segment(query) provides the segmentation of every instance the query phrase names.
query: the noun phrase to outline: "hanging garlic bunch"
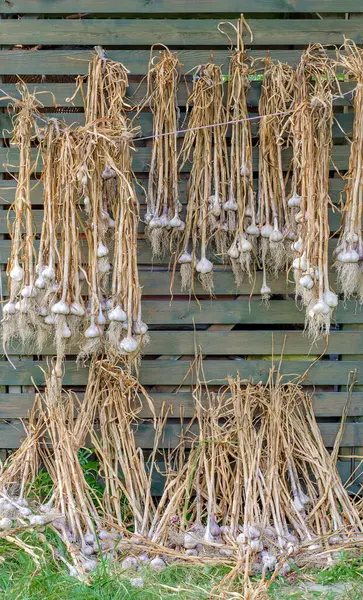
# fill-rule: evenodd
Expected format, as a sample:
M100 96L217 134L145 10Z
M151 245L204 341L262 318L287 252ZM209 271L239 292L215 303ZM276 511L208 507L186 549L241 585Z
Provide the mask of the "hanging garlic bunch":
M137 232L139 220L139 208L133 184L134 178L130 143L138 130L131 127L125 113L129 107L126 101L126 90L128 85L127 70L120 64L106 58L103 51L99 51L90 66L85 111L87 138L83 163L79 176L85 187L88 201L86 208L88 213L87 232L89 255L89 277L90 289L89 310L90 320L84 334L86 342L80 356L100 353L102 346L102 336L108 321L106 352L112 354L136 354L146 340L147 325L141 320L141 289L139 284L137 264ZM112 278L109 272L113 264Z
M346 40L338 56L339 62L344 68L346 73L357 85L354 96L354 113L353 134L348 171L345 176L347 183L344 191L345 195L345 201L343 207L343 224L338 244L335 251L337 260L335 264L338 274L338 284L346 300L354 295L358 297L359 301L363 303L363 271L362 267L363 253L362 227L363 207L363 73L363 52L352 40Z
M300 297L307 308L305 325L309 336L314 340L329 332L332 312L338 303L338 297L331 289L329 279L328 251L329 233L328 209L331 204L328 191L330 159L332 142L333 106L333 88L337 83L333 63L328 57L323 47L316 45L310 47L303 55L297 68L296 77L297 94L295 110L291 118L292 130L297 142L294 155L294 160L297 177L296 183L299 187L300 209L295 218L297 225L297 239L292 245L295 255L293 266L296 283L296 294Z
M147 102L150 107L153 117L153 142L147 196L147 211L145 217L146 228L145 233L151 244L153 256L158 257L163 256L170 250L174 237L178 238L186 225L180 216L182 206L179 200L177 134L167 135L178 130L178 120L177 89L180 77L180 65L177 55L164 46L163 51L158 55L150 58L148 76Z
M293 99L294 87L294 71L289 65L278 62L275 63L268 57L266 60L259 104L260 125L259 134L259 173L258 216L260 235L260 255L263 268L264 281L261 291L263 297L267 297L270 292L266 282L266 271L275 276L286 267L291 242L295 239L296 224L287 199L285 175L283 170L282 155L283 149L289 145L288 113Z
M231 57L230 61L228 81L228 98L227 102L228 110L227 120L232 121L231 130L230 172L227 199L223 206L226 213L229 237L229 246L227 252L230 258L237 286L241 285L245 272L252 278L252 268L254 264L253 254L255 250L258 237L260 232L257 223L256 204L253 186L252 139L248 110L247 97L250 86L249 77L253 71L250 60L245 53L242 35L244 24L253 37L250 30L242 15L236 27L230 24L237 33L237 48Z
M85 313L81 293L81 259L79 225L81 216L78 201L78 185L77 174L83 157L82 136L61 124L62 132L58 139L54 138L53 124L45 135L45 147L47 151L43 176L45 213L42 231L41 247L37 267L38 276L37 285L42 291L40 310L46 324L54 327L57 354L56 375L61 379L63 372L63 358L67 341L73 336L73 342L78 342L78 333L81 327L80 319Z
M3 306L3 339L5 344L16 338L20 338L24 345L33 339L37 340L41 324L36 304L36 298L38 290L35 284L36 276L34 259L35 255L34 241L36 232L34 226L30 195L31 189L31 175L35 172L37 161L31 162L31 143L37 133L37 122L39 103L34 95L30 94L28 90L24 84L19 84L17 88L22 97L21 101L9 98L12 102L9 108L11 112L15 110L17 114L14 118L14 133L10 143L19 149L19 168L14 202L10 210L14 217L10 232L12 242L11 253L7 269L7 273L9 277L9 301Z
M181 243L181 250L178 254L177 261L181 267L182 289L192 291L194 287L194 275L196 270L203 287L210 295L213 291L213 264L208 257L208 252L214 247L219 254L226 254L228 235L227 212L225 205L227 198L227 182L228 178L227 167L226 126L212 126L226 121L226 113L223 103L223 79L220 67L212 63L197 67L194 77L192 93L188 99L187 107L192 106L189 122L182 149L183 165L188 161L192 162L190 177L188 184L188 196L186 224Z

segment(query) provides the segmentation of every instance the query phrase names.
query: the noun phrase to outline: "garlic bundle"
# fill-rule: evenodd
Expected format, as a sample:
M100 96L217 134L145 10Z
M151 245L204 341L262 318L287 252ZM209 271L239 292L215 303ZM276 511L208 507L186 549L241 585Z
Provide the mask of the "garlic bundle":
M14 218L10 233L12 242L10 259L8 263L7 272L9 279L9 301L3 306L3 338L5 345L15 338L20 338L24 345L32 340L38 341L41 323L36 306L36 297L39 291L36 286L35 255L34 241L36 232L34 228L30 194L31 190L31 176L36 170L37 160L32 164L31 157L31 143L38 133L36 117L40 116L38 110L41 105L35 95L31 95L24 84L18 84L17 88L23 99L19 100L11 99L10 110L15 111L14 122L14 132L10 144L19 148L19 168L14 202L11 208Z
M263 267L264 273L267 271L276 277L280 271L286 267L291 242L295 239L296 224L293 211L289 208L288 204L285 177L283 169L282 156L283 148L290 146L290 137L288 127L288 113L293 99L294 89L294 71L289 65L278 62L274 62L268 57L266 60L259 104L260 125L259 132L259 180L258 203L258 218L260 233L260 255Z
M344 191L345 199L343 206L342 227L337 247L335 251L336 257L335 266L337 270L339 287L345 299L355 296L363 303L363 271L362 267L363 251L362 226L363 208L363 181L362 177L363 147L363 52L352 40L346 40L338 56L339 62L344 68L346 73L357 85L354 96L354 112L353 135L351 147L348 172L345 176L347 183Z
M163 50L157 56L151 57L149 62L147 100L153 116L153 142L147 193L147 209L145 217L146 228L145 233L151 244L153 256L157 257L164 256L171 248L172 243L177 240L186 225L180 215L182 206L179 200L177 134L167 135L178 130L178 120L177 89L180 77L180 65L177 55L162 45Z
M242 15L236 27L231 24L237 34L237 47L230 60L228 83L228 98L227 102L228 110L227 121L234 121L231 126L231 138L230 169L227 200L224 205L228 227L229 245L227 252L231 262L237 286L241 285L245 272L252 279L252 270L258 237L260 232L257 223L257 215L255 193L253 187L252 138L248 110L247 97L250 86L249 77L253 71L251 61L246 54L242 36L244 24L250 30Z
M135 177L132 170L131 141L139 129L135 129L125 115L129 107L126 101L126 91L128 84L127 70L120 64L106 58L103 52L99 51L90 66L88 77L87 99L85 109L86 127L89 133L83 159L83 166L79 174L80 179L85 182L88 204L86 208L88 215L86 230L88 245L89 279L90 289L88 326L85 330L85 343L79 357L100 353L101 349L112 355L135 355L147 340L145 336L147 327L141 318L141 289L139 284L137 262L137 234L139 219L139 208L133 182Z
M227 213L229 209L224 207L227 201L227 166L226 125L213 127L213 124L226 122L226 113L223 103L223 79L220 67L212 63L197 67L194 75L193 88L186 107L192 106L188 126L182 149L183 165L188 161L192 162L187 195L188 193L186 224L176 261L180 264L182 288L191 292L194 288L194 277L196 271L203 287L208 293L213 294L213 263L208 259L208 254L214 248L218 254L225 254L227 247L228 232Z
M294 191L300 196L300 211L295 215L297 238L292 245L295 257L293 261L293 266L296 284L296 293L306 307L306 321L305 326L309 336L314 340L329 332L332 313L338 303L338 297L331 288L329 280L328 245L330 234L328 216L330 201L328 189L332 141L333 107L333 89L337 82L333 64L322 45L312 46L303 54L296 73L296 108L291 118L292 132L296 139L293 156L296 178Z

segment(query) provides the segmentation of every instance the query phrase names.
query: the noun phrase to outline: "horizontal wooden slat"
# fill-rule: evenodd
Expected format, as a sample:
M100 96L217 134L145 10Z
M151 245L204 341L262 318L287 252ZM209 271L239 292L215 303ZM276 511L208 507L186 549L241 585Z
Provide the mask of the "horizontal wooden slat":
M300 359L309 359L320 356L325 350L327 354L358 354L363 351L363 331L330 332L328 346L324 338L313 346L310 340L299 331L231 331L227 333L223 331L191 331L170 330L166 331L150 331L150 343L145 346L143 352L144 356L153 355L165 355L174 356L194 354L196 343L204 356L237 356L270 355L273 351L275 356L284 352L284 356L298 355ZM42 355L54 355L56 350L51 338L42 350ZM22 349L19 343L15 342L6 348L9 355L22 353ZM29 342L26 348L26 354L31 355L37 353L35 345ZM65 349L67 353L73 355L78 353L79 346L71 346Z
M9 419L26 418L34 403L35 393L0 393L0 419ZM182 406L185 418L192 418L195 408L195 401L191 392L181 392L172 394L164 393L153 393L152 398L157 415L164 404L172 409L172 416L178 417ZM344 392L315 392L313 395L313 404L316 417L332 417L336 418L341 416L347 399L347 394ZM353 392L348 417L359 417L363 415L363 393L359 392ZM145 402L139 416L142 419L152 418L152 414ZM77 392L78 398L82 401L84 397L84 392Z
M268 305L262 305L260 299L252 299L240 297L235 300L200 300L199 304L195 301L173 300L171 304L169 300L142 300L143 319L150 325L180 326L198 324L222 324L229 325L242 323L247 325L304 324L305 312L299 308L294 300L271 300ZM363 310L354 300L344 305L340 303L336 311L336 321L341 324L348 323L363 324Z
M0 172L6 172L4 171L15 172L18 170L19 160L19 151L15 148L0 148ZM151 156L151 150L148 146L147 148L138 148L137 152L133 157L133 168L135 173L148 172ZM335 165L338 169L345 170L348 168L350 150L349 146L337 146L333 148L332 157ZM291 150L287 149L283 151L282 163L284 169L288 169L291 158ZM38 158L38 171L42 168L41 159L37 150L33 149L31 155L32 162ZM258 165L258 148L254 148L253 153L253 169L257 171ZM188 172L190 169L190 165L186 164L182 172Z
M88 63L91 57L91 50L45 50L33 51L11 50L0 52L0 75L24 75L28 74L35 75L65 75L85 74L88 70ZM107 56L111 59L121 62L128 68L131 74L136 75L146 74L150 55L149 50L134 50L107 50ZM197 65L208 62L210 58L210 49L190 49L178 51L179 59L183 66L183 71L186 72ZM271 50L270 54L272 58L296 65L301 57L301 50ZM216 50L212 52L215 64L223 65L227 73L230 51L226 50ZM267 52L259 50L249 52L250 58L260 58ZM79 41L78 37L71 42ZM121 38L118 43L123 43Z
M0 37L3 45L21 44L62 45L78 43L76 45L119 45L130 46L151 45L158 42L175 47L195 46L226 47L226 38L218 30L219 20L209 19L144 19L102 19L79 19L67 20L63 19L29 20L0 20ZM359 20L331 19L304 19L300 20L268 19L249 20L249 25L253 33L253 39L250 43L249 35L245 36L249 45L266 45L270 47L283 44L306 45L318 41L323 44L341 44L345 37L352 39L357 43L362 43L361 25Z
M50 83L26 84L31 93L36 93L38 100L42 103L44 107L54 107L54 100L59 107L83 107L83 101L80 93L76 94L71 105L68 101L73 95L75 91L75 84L69 83ZM131 81L127 91L131 104L135 104L140 102L146 97L147 89L146 81L140 82L135 82ZM334 99L334 107L345 105L351 101L351 97L347 92L354 89L356 83L352 82L341 82L341 92L347 95ZM252 107L258 106L261 87L261 81L252 81L248 93L248 104ZM181 107L185 106L189 94L187 87L183 79L179 82L178 91L178 103ZM17 99L21 98L15 84L7 84L3 83L1 87L5 94ZM10 102L1 95L0 100L0 106L7 107ZM40 61L44 52L37 52ZM224 84L225 93L228 85ZM1 63L2 51L0 54L0 65ZM89 52L88 59L92 56ZM74 118L79 118L75 114ZM348 116L342 115L341 118Z
M336 115L336 122L334 122L332 134L334 139L338 140L350 135L353 127L353 113L348 114L340 114ZM46 118L57 118L63 121L69 126L83 126L85 122L84 113L48 113ZM141 127L141 132L140 136L151 136L153 133L153 121L151 113L142 113L139 118L134 121L134 125ZM9 115L4 114L0 116L0 132L4 139L8 139L12 137L13 133L13 122ZM251 132L254 137L259 136L259 122L256 120L251 122ZM185 120L185 113L181 111L180 127L182 123L184 128L188 126L188 120ZM227 139L230 138L231 132L229 127L227 134ZM131 113L131 119L135 113ZM183 134L178 137L184 137Z
M123 0L116 3L112 0L78 0L76 5L73 0L11 0L11 2L0 0L0 12L7 14L19 14L37 13L58 14L88 13L97 14L116 13L125 14L130 13L140 15L146 14L171 13L184 14L219 13L223 14L244 12L259 13L302 13L323 12L327 13L352 12L357 12L361 10L361 3L357 0L346 0L343 6L340 0L260 0L256 2L249 0L231 0L221 3L216 0L200 0L194 3L189 0L155 0L151 3L144 0L135 0L131 2Z
M16 180L7 180L5 181L0 181L0 205L10 203L11 205L15 198ZM338 204L341 200L341 196L346 182L338 176L329 180L329 192L332 202ZM43 204L43 188L41 182L34 182L35 184L31 190L31 200L33 205L39 205ZM179 199L184 205L187 201L186 197L187 179L179 180ZM145 194L140 190L140 186L136 185L136 189L140 204L145 204ZM147 174L145 174L146 179L139 179L139 182L144 188L147 184ZM257 179L255 178L253 183L256 190L257 190ZM334 215L338 216L337 211Z
M189 372L190 362L185 360L150 360L144 359L141 364L139 374L140 382L144 385L172 385L189 384L193 381ZM228 376L235 376L238 372L242 378L250 378L254 383L267 380L271 361L259 360L204 360L204 374L208 381L222 381ZM363 362L358 360L352 361L335 361L323 360L315 363L310 369L307 379L303 382L307 385L345 385L350 371L357 369L357 384L362 379L363 371ZM32 385L33 381L38 385L43 385L44 377L42 370L47 368L46 363L42 361L18 360L14 359L16 370L5 360L0 370L0 385ZM88 368L79 368L74 361L66 361L65 368L64 385L83 386L87 384ZM282 362L281 373L290 377L303 375L309 366L309 360L288 360Z
M10 423L0 423L0 448L17 448L25 436L23 427L20 422L12 422ZM344 432L341 445L345 447L359 446L363 446L363 423L348 423ZM165 429L163 436L160 442L160 447L167 448L174 448L180 441L181 428L179 422L168 422ZM153 447L154 435L154 430L151 423L139 423L135 435L136 444L145 449L150 449ZM325 445L328 447L332 447L339 429L339 423L321 423L319 425ZM192 432L196 433L196 426L192 426Z

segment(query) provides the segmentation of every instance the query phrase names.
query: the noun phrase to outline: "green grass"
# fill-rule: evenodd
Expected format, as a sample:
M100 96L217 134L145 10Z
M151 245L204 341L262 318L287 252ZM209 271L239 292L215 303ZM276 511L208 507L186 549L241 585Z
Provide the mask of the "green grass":
M55 564L46 546L39 547L39 540L31 533L23 534L22 539L32 546L38 545L38 553L43 555L42 566L38 569L30 556L3 540L0 541L0 600L207 600L211 598L211 589L220 583L228 571L228 567L223 568L199 567L172 565L158 574L147 568L131 576L144 578L144 588L133 588L121 567L121 564L112 565L105 563L90 576L87 584L70 577L62 563ZM329 570L308 573L309 578L292 572L287 579L280 578L270 589L270 600L363 600L363 555L355 558L342 554L340 563ZM63 546L58 546L59 552L64 552ZM312 584L319 586L318 589L310 588Z

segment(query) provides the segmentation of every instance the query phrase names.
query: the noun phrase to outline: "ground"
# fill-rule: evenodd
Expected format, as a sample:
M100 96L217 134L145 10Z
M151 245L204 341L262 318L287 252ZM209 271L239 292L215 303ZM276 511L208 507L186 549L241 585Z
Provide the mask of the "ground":
M120 566L111 568L105 561L90 578L88 584L80 582L67 574L67 570L54 564L46 548L38 568L31 557L2 539L0 545L0 600L210 600L219 598L220 594L211 590L221 582L229 568L170 566L159 574L146 569L130 576L144 579L142 588L133 587ZM293 571L285 578L281 578L270 588L269 597L273 600L344 600L363 600L363 556L353 559L346 555L342 555L339 564L328 570L317 572L305 572ZM27 543L34 543L35 539L30 539L28 534Z

